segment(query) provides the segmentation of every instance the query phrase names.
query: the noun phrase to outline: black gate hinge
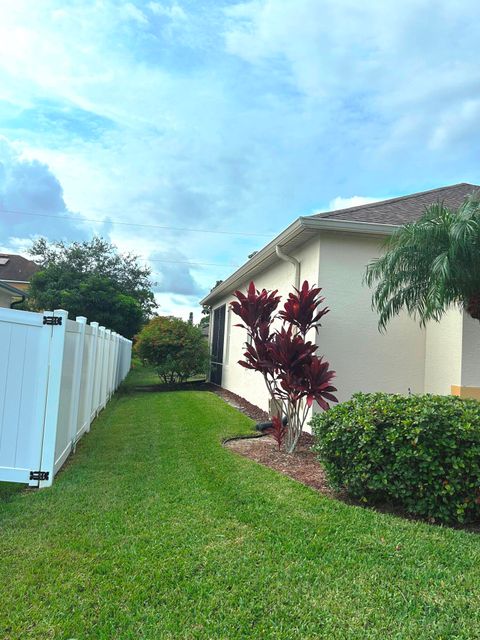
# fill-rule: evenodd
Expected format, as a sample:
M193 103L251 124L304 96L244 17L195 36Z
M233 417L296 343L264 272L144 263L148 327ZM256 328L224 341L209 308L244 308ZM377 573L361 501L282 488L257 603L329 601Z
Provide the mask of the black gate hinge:
M49 479L49 472L47 471L30 471L30 480L44 481Z
M62 317L60 316L44 316L43 320L43 324L46 325L61 326L62 324Z

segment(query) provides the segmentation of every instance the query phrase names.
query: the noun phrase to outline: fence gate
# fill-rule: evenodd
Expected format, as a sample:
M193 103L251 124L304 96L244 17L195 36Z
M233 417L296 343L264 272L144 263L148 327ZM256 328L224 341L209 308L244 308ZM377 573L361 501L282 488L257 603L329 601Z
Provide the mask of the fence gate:
M52 326L45 323L43 314L25 312L0 308L0 480L5 481L26 483L32 486L39 486L44 430L45 406L47 394L49 355L52 330Z
M87 318L79 316L75 321L68 319L68 313L63 310L47 311L43 314L0 308L0 481L26 483L40 488L50 486L54 477L98 413L103 409L118 386L130 369L131 341L94 323L87 325Z

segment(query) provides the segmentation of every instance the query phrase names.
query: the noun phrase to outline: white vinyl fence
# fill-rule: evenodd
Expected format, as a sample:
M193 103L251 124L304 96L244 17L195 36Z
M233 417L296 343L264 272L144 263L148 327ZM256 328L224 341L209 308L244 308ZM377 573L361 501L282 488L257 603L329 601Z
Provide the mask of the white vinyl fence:
M85 317L77 317L76 321L69 320L67 312L62 310L52 312L36 313L0 308L0 481L27 483L35 487L51 486L55 475L96 416L104 407L130 369L132 342L94 322L88 325Z

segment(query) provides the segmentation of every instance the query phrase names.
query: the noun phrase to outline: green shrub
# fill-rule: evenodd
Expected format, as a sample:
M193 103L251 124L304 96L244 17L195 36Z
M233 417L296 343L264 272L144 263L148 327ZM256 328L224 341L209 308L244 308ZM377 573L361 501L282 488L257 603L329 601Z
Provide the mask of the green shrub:
M313 417L311 423L316 442L314 448L325 467L330 482L336 489L343 488L353 497L370 501L386 500L402 506L410 513L445 523L476 521L480 519L480 403L455 397L424 395L406 397L397 395L358 393L351 400Z
M160 377L166 383L184 382L194 375L206 372L209 358L208 344L199 328L178 318L159 316L151 320L142 330L138 336L135 346L135 354L144 362L153 366Z

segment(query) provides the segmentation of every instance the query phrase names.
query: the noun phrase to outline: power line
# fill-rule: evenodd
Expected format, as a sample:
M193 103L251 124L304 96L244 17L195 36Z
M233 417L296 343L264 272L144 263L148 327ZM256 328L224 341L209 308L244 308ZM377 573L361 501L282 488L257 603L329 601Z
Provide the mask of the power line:
M150 224L140 223L133 223L116 220L103 220L70 216L60 216L52 214L48 214L11 210L1 209L0 213L19 215L34 216L50 218L62 220L81 222L92 222L102 224L107 224L127 226L167 230L171 230L183 232L202 233L212 234L231 235L250 237L266 237L270 238L275 234L263 234L244 232L204 229L199 229Z
M191 266L212 266L225 267L236 268L240 265L227 264L217 263L195 262L185 261L167 260L159 259L152 259L139 256L139 258L148 262L155 262L177 264L183 264Z

